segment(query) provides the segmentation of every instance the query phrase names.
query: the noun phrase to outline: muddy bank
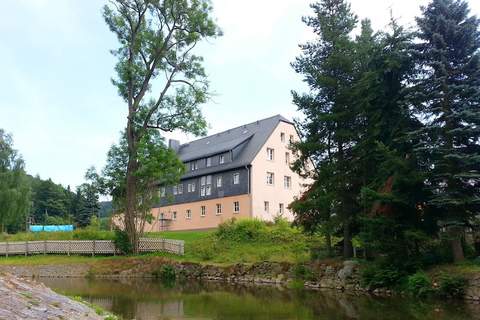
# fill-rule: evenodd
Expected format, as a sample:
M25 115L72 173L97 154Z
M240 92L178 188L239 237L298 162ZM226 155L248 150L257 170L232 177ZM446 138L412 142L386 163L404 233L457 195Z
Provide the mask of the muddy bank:
M58 294L45 286L32 280L18 278L12 275L6 274L0 274L0 319L83 319L88 320L105 319L96 314L94 310L85 305Z

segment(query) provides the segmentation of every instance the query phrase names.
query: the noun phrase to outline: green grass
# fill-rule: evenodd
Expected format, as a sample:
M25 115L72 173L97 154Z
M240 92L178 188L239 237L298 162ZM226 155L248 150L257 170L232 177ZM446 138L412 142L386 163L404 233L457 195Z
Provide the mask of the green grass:
M162 257L179 261L195 262L205 264L227 265L238 263L253 263L265 261L288 262L292 263L303 262L310 258L309 245L313 243L318 243L321 239L306 236L297 229L291 227L285 222L273 225L255 220L241 220L234 223L230 222L223 225L217 230L187 231L168 231L144 234L145 237L158 237L185 241L185 257L166 253L156 253L125 257L120 256L114 257L104 257L48 255L30 256L0 257L0 265L10 264L15 265L63 264L76 263L94 263L104 260L119 260L132 258L137 259L149 259L153 257ZM87 233L81 230L77 230L72 233L59 233L19 234L11 236L8 241L25 240L74 239L83 236L94 236L93 232ZM113 233L106 231L97 231L96 235L104 238L113 237ZM79 233L74 237L75 232Z

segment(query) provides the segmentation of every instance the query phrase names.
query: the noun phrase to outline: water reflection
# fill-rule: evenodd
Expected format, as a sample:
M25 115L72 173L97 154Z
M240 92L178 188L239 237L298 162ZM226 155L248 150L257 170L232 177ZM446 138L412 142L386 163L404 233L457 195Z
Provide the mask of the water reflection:
M155 280L133 279L112 280L104 279L82 279L46 278L41 280L48 286L61 293L81 297L127 319L149 320L186 319L243 319L263 319L267 320L294 319L388 319L396 320L411 319L453 320L480 319L480 306L458 302L444 302L436 301L425 303L403 298L378 298L350 295L331 290L325 291L288 290L282 288L229 285L217 283L182 283L170 288Z

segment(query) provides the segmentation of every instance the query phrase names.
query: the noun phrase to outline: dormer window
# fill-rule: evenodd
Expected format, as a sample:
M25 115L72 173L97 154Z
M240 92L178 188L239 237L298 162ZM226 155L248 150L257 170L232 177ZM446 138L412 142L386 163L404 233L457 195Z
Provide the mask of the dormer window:
M267 160L273 161L274 159L274 149L270 148L267 148Z
M285 133L283 132L280 133L281 142L284 143L285 143Z
M209 157L207 158L206 159L206 167L210 167L212 164L212 159L213 158Z
M294 142L294 137L295 136L291 135L289 137L289 142L292 143Z
M224 164L225 162L225 156L224 155L220 155L219 158L219 164Z

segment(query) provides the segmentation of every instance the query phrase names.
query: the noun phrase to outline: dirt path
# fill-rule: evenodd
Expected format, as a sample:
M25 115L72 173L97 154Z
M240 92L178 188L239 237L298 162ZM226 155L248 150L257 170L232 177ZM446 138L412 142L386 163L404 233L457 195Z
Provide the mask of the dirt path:
M0 277L0 319L90 319L95 320L104 318L94 313L96 312L84 304L72 300L64 296L60 295L43 285L30 280L21 279L8 274L2 274Z

